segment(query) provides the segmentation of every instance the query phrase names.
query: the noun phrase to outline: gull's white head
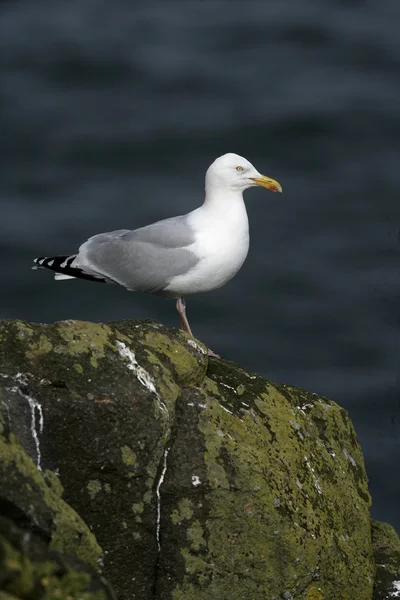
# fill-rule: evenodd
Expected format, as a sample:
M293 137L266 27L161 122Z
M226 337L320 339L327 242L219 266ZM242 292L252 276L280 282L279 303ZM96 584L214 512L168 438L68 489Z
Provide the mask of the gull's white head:
M282 192L282 188L278 182L270 178L260 174L250 162L245 158L233 153L228 153L219 157L211 164L206 173L206 190L209 191L217 189L222 189L242 192L248 188L257 185L275 191Z

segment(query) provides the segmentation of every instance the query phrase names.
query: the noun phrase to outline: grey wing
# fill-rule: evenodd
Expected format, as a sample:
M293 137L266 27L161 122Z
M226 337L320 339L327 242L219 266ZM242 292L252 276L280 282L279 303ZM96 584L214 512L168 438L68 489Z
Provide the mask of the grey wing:
M187 223L186 217L182 216L158 222L143 228L135 230L119 230L94 236L81 246L75 264L88 273L104 276L109 280L124 286L130 290L148 292L161 292L174 277L185 273L197 264L199 258L186 247L194 242L194 232Z
M142 241L149 243L153 243L166 248L176 248L185 247L191 245L195 240L194 234L192 228L188 225L187 215L162 220L142 228L126 232L128 236L132 236L135 240Z

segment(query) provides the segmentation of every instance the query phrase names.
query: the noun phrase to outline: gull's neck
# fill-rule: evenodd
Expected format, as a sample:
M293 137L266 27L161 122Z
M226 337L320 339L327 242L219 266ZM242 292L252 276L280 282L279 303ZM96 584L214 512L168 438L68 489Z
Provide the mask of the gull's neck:
M204 203L197 209L189 214L189 223L201 238L204 234L207 244L214 246L223 243L225 250L230 252L232 242L237 250L232 250L232 256L238 251L245 250L244 257L247 253L249 242L249 227L247 214L242 191L219 186L208 186L206 183L206 191Z
M243 193L241 190L237 190L220 186L210 185L206 182L204 203L203 208L211 212L227 215L234 210L244 210L246 213L243 197Z

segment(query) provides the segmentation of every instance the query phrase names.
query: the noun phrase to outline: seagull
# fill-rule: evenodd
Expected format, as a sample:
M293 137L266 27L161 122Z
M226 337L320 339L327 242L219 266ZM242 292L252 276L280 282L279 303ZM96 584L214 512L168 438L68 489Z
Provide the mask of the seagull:
M248 218L242 192L251 187L260 186L275 192L282 192L281 186L277 181L259 173L248 160L234 153L227 153L217 158L207 170L205 180L205 199L201 206L185 215L168 218L134 230L123 229L95 235L82 244L77 253L67 256L37 257L33 269L46 268L55 271L55 280L66 280L78 278L98 282L119 284L130 291L138 291L174 298L183 330L193 337L186 313L185 296L214 290L226 284L239 270L247 257L249 246L249 229ZM209 356L220 357L209 350Z

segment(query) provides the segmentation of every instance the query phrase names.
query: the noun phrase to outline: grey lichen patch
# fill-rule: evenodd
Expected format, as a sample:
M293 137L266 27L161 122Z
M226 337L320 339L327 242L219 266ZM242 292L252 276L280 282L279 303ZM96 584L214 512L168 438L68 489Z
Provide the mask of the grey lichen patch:
M137 461L137 457L136 453L128 446L126 445L121 448L122 460L125 465L131 467L135 466Z
M132 506L132 510L135 515L139 515L143 513L144 509L144 503L142 502L138 502L140 503L133 503Z
M193 506L191 500L187 498L182 498L178 504L178 508L173 510L170 516L172 522L175 526L185 520L190 520L193 515Z
M147 504L151 503L151 502L153 498L153 492L149 485L149 489L144 493L143 498L144 503ZM152 485L153 481L152 479L150 485Z
M90 480L87 485L87 489L91 500L94 500L99 493L100 493L102 489L102 485L100 481L98 480Z
M142 522L142 515L144 511L144 504L143 502L139 502L137 503L133 503L132 506L132 510L135 515L135 520L138 524Z

